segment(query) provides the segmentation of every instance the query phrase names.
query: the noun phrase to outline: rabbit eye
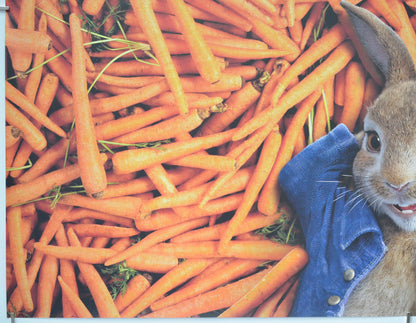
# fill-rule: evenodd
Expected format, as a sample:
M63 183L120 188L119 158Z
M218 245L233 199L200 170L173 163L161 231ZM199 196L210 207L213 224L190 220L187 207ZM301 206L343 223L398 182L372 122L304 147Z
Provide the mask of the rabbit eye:
M375 131L371 131L367 133L367 147L369 151L374 152L379 152L381 147L381 144L380 139L378 135Z

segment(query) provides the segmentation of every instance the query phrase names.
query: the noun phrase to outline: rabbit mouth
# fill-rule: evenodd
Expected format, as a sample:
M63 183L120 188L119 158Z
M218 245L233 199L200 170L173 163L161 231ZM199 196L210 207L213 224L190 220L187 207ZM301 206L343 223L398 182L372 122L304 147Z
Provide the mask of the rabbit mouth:
M405 205L397 204L390 204L391 209L397 214L401 217L408 218L412 217L416 215L416 204Z

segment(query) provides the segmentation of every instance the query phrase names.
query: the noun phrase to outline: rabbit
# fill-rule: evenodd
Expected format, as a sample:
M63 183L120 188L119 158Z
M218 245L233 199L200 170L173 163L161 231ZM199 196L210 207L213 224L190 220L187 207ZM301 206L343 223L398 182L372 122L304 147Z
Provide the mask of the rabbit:
M416 75L414 63L408 50L397 34L377 17L369 11L342 0L341 5L347 12L351 22L363 46L371 59L381 72L385 80L384 87L375 101L369 107L363 122L363 130L355 136L361 147L352 164L353 190L368 202L378 221L388 251L379 263L354 289L345 306L344 316L402 316L408 313L416 315Z

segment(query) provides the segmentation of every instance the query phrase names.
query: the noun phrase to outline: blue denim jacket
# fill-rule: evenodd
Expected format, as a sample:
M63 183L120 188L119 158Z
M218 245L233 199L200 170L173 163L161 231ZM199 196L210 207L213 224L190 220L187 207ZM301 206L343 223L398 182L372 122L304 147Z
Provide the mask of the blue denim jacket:
M347 299L354 288L376 265L384 255L386 250L381 231L372 212L366 203L355 195L354 192L342 186L340 182L342 175L351 174L352 163L359 147L354 137L345 126L341 124L324 137L307 147L290 161L282 170L279 177L279 183L283 191L290 202L299 218L306 239L306 249L309 254L309 262L302 273L296 298L292 309L291 316L342 316Z

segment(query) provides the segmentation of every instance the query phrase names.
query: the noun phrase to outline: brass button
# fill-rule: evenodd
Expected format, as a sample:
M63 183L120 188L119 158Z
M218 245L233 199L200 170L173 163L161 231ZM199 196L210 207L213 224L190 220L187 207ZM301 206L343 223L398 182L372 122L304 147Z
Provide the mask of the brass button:
M348 269L344 272L343 277L346 282L350 282L353 278L354 280L355 275L355 271L354 270L350 268L351 269Z
M332 306L339 304L339 303L341 300L341 298L339 296L335 295L334 295L328 298L328 304Z

